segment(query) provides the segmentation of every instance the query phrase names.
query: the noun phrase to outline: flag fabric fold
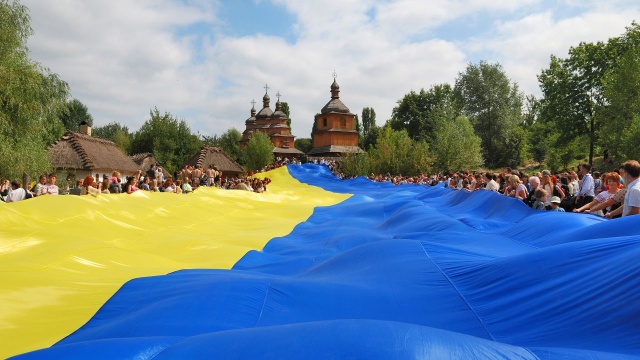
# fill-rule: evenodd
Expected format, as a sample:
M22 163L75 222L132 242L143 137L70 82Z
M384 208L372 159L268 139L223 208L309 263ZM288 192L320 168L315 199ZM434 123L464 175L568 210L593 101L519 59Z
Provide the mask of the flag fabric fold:
M339 180L324 166L292 165L269 174L288 184L227 204L227 212L246 210L246 225L235 229L233 238L218 240L223 223L207 224L195 240L186 234L162 239L152 245L178 249L174 242L187 242L194 251L160 258L182 265L189 259L198 259L191 265L161 273L135 275L112 294L86 323L49 347L19 355L15 359L83 358L192 359L207 358L316 359L339 358L388 359L456 358L493 359L632 359L640 357L639 279L640 228L635 217L607 220L591 215L534 211L519 201L487 191L466 192L437 187L375 183L365 179ZM197 249L211 247L210 241L246 250L229 267L217 266L215 251L200 255ZM271 235L264 246L253 246L252 222L268 217L271 221L261 222L263 232ZM108 251L102 261L76 253L68 254L86 260L79 268L104 266L114 253ZM178 215L174 225L161 229L166 232L178 232L194 225ZM189 200L197 203L206 196L211 207L225 192L201 193ZM313 214L295 218L290 212L301 212L300 202L313 208ZM275 232L281 216L295 226ZM125 248L143 254L148 242ZM27 236L10 240L18 248ZM24 267L39 265L23 257ZM117 242L136 241L123 235ZM38 247L22 245L27 253ZM252 201L266 206L249 208ZM277 204L286 210L271 212ZM133 220L148 219L136 213ZM22 211L14 221L28 216ZM169 203L164 211L174 211Z

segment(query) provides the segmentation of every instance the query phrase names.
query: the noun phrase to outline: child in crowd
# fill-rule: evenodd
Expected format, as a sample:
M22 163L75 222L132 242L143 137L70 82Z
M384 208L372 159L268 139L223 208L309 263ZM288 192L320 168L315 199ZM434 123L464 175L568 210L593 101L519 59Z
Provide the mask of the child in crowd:
M551 207L550 211L562 212L566 212L565 211L561 206L560 208L561 199L557 196L553 196L550 201L550 205Z
M544 203L544 199L545 199L547 195L547 191L541 187L538 187L535 191L534 195L535 197L535 201L532 207L533 209L542 210L546 210L546 207Z

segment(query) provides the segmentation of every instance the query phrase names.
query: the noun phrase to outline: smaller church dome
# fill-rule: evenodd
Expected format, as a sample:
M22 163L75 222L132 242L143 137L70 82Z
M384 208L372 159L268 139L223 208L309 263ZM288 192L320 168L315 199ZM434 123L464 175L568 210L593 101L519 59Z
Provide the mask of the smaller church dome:
M282 111L282 103L278 100L276 103L276 110L273 112L272 117L273 118L287 119L287 115Z

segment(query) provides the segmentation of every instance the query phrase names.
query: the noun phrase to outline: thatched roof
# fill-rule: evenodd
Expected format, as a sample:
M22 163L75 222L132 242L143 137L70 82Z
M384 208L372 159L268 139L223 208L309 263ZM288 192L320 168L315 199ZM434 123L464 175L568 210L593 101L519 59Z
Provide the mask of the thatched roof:
M139 153L141 154L136 154L129 157L139 166L139 169L146 173L147 170L150 169L153 164L157 164L156 158L150 153ZM170 174L166 169L160 165L160 167L166 179Z
M85 171L109 173L113 171L118 171L122 173L135 173L140 167L126 155L111 141L75 132L68 131L48 149L48 154L53 166L57 169L70 170L80 170Z
M214 165L216 168L224 173L234 173L239 174L244 172L243 168L226 154L222 148L218 147L204 146L191 158L186 163L187 165L196 166L201 166L206 169L210 165Z

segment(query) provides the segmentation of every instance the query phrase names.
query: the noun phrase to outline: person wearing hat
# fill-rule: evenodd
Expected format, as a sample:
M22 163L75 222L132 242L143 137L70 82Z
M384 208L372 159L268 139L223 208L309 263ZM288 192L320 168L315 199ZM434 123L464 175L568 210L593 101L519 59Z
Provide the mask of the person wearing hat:
M551 207L550 211L562 212L566 212L565 211L562 207L560 207L561 200L560 197L556 196L553 196L550 201L550 205Z

